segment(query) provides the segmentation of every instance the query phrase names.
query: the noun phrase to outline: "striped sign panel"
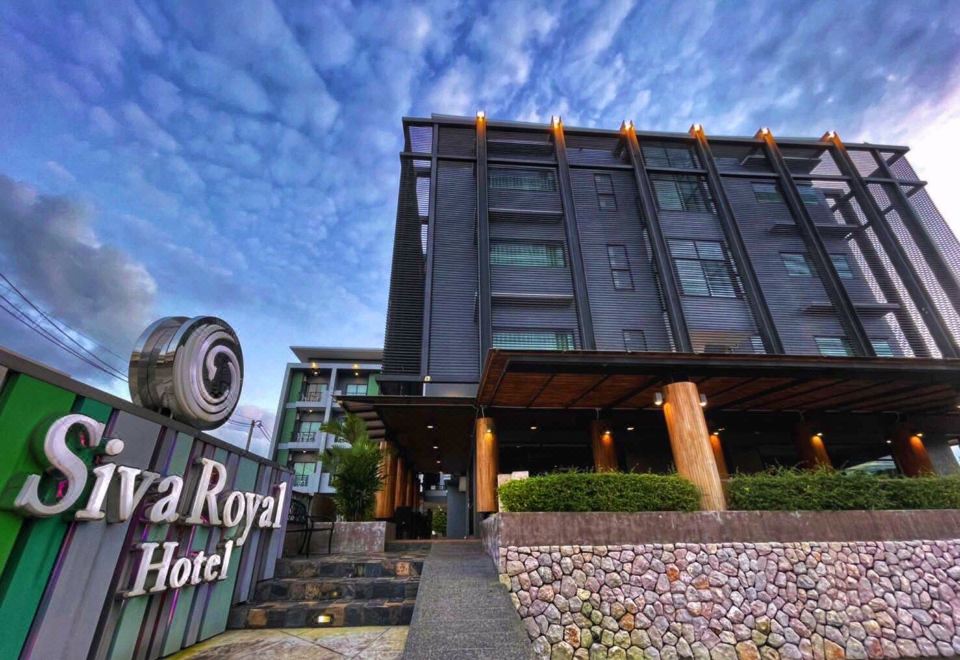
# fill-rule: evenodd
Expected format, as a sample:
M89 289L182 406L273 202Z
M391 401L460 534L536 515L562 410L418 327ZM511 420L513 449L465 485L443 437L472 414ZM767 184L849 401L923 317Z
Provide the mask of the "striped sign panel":
M182 524L185 513L175 523L153 524L147 517L151 507L162 495L154 484L125 521L115 514L120 478L114 478L107 493L104 520L75 520L74 513L86 503L94 481L92 469L109 463L134 468L183 479L183 502L192 502L206 457L226 466L226 478L219 506L223 515L223 494L238 491L269 497L290 489L291 473L283 467L187 426L141 408L0 350L0 658L109 658L152 659L168 655L225 630L231 605L245 601L258 581L271 577L282 546L286 510L272 514L281 527L253 525L242 546L235 545L245 528L242 523L232 527ZM52 517L30 517L13 504L28 475L43 475L38 492L42 502L52 503L62 496L66 481L44 455L44 438L54 422L68 414L80 414L104 425L103 444L89 443L78 433L67 434L69 450L89 467L86 491L72 509ZM161 543L152 559L159 562L165 541L178 543L173 558L220 555L234 543L225 577L127 598L143 556L140 543ZM108 438L123 439L123 452L111 456L102 449Z

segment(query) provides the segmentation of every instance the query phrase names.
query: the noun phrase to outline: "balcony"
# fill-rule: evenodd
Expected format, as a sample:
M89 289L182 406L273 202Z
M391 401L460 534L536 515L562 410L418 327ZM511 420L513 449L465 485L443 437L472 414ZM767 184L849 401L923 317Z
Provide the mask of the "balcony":
M317 438L316 437L318 432L314 431L302 431L294 434L293 438L291 440L292 443L308 443L315 442Z
M320 402L326 399L328 394L326 390L320 391L302 391L297 402Z
M311 450L324 450L327 434L317 431L302 431L294 433L288 440L281 440L278 444L278 449Z
M294 492L306 494L313 494L320 491L321 483L321 474L319 471L311 474L299 475L294 475L292 486Z

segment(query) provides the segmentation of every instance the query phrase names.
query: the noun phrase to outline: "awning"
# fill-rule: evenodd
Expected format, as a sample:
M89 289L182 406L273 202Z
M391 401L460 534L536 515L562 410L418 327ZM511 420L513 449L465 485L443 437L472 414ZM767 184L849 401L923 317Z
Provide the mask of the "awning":
M653 408L654 393L671 381L693 380L707 397L711 410L782 412L789 411L935 413L958 413L957 405L960 400L960 360L897 358L844 358L838 357L654 353L523 351L492 349L487 355L476 404L487 407L575 409L634 409Z
M382 439L387 433L417 470L424 472L442 472L460 474L468 471L470 462L470 443L475 415L475 399L467 397L375 396L342 396L337 398L346 411L356 414L366 421L372 438ZM378 429L376 436L372 429Z

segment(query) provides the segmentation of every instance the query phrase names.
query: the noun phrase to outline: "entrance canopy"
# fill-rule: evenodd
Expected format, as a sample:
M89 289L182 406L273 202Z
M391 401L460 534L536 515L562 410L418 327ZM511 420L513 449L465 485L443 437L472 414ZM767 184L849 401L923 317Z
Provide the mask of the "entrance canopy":
M699 391L707 396L710 410L777 412L853 412L946 413L957 414L960 401L960 360L897 358L848 358L809 356L717 355L670 353L619 353L604 352L508 351L495 349L489 352L478 391L477 404L486 407L566 409L653 409L655 395L666 383L690 380L696 383Z
M960 360L927 359L653 353L524 351L496 349L489 351L476 397L340 396L344 409L364 417L376 438L386 437L396 443L419 472L465 473L469 470L474 419L483 411L514 427L527 428L532 422L526 415L539 410L557 418L555 426L541 416L536 422L542 429L578 423L587 411L656 411L655 395L671 382L692 381L707 398L707 412L774 413L841 413L960 414Z

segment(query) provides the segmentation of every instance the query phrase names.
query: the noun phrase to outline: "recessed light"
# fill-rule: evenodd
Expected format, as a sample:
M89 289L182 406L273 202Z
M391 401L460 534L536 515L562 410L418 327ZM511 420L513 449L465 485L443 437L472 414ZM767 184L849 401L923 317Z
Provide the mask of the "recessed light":
M633 426L629 426L625 429L628 431L632 431L631 432L635 430L635 427Z
M322 614L317 617L317 624L328 624L332 622L332 616L327 614Z
M442 462L439 460L437 460L436 463L439 464Z
M429 430L433 430L434 429L434 425L430 424L428 424L426 428Z
M532 430L534 431L538 429L539 428L535 425L531 425L533 426L530 426L530 430Z
M438 450L440 448L436 445L434 445L433 448L434 450Z

